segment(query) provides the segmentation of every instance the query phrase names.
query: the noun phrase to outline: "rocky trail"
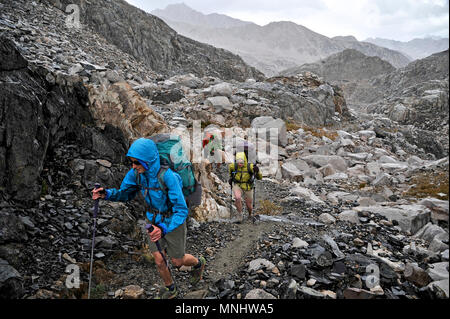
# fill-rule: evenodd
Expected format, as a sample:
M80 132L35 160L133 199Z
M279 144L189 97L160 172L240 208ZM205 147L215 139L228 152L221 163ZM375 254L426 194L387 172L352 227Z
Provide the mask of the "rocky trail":
M125 155L133 139L169 132L180 135L192 161L206 132L230 133L225 139L224 151L233 154L233 142L248 141L255 130L264 130L253 141L262 149L257 158L264 179L256 182L256 203L259 220L254 224L248 220L238 224L231 219L227 165L218 167L205 157L194 163L196 177L203 187L202 202L189 217L186 251L195 256L203 255L208 260L204 278L195 288L189 284L189 268L173 269L181 298L260 299L432 299L449 297L449 255L448 50L389 73L365 79L360 86L337 86L311 72L266 78L226 51L200 45L179 36L172 30L162 34L150 31L162 23L119 0L83 2L84 23L81 29L68 28L65 13L61 8L70 0L0 1L0 298L33 299L87 298L93 219L91 192L96 181L106 188L117 188L130 168ZM96 230L92 297L102 299L154 299L162 283L146 244L143 198L139 197L128 203L101 201ZM156 58L137 59L135 53L144 50L141 46L156 41L161 47L161 55L175 47L185 53L174 60L160 61ZM123 9L140 20L117 23L109 21ZM149 28L150 32L129 32L127 23ZM274 129L279 134L272 140L267 138L267 129ZM106 29L97 29L99 20L105 21ZM170 74L158 74L158 69L167 69ZM352 109L346 104L350 92ZM191 134L196 127L200 129L200 135ZM362 100L370 88L370 99ZM145 33L152 36L141 41Z

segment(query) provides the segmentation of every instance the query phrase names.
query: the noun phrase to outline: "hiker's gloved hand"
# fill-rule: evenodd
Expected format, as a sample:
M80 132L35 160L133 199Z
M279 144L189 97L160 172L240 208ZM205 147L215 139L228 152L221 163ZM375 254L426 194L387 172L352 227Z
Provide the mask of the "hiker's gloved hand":
M254 164L253 170L255 174L258 174L259 172L259 167L255 165Z
M93 189L92 192L92 199L95 200L100 199L98 198L104 199L106 196L106 192L103 188L99 188L97 189Z

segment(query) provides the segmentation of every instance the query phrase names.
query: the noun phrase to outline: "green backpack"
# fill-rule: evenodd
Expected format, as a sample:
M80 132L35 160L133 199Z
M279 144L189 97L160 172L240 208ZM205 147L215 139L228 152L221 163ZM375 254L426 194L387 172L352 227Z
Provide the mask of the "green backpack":
M169 168L180 176L182 181L182 191L190 210L200 205L202 189L201 185L195 178L193 165L192 165L183 149L180 137L172 134L163 133L161 134L157 134L149 138L155 142L160 156L160 162L161 168L158 174L158 180L167 196L167 188L164 182L164 174L167 170Z

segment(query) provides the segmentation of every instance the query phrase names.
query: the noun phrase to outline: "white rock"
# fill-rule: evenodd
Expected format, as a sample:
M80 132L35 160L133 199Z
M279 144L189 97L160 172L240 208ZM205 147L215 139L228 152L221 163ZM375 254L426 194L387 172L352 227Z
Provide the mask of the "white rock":
M324 223L325 224L334 224L336 221L336 219L331 215L327 213L322 213L318 218L320 222Z
M429 222L430 218L430 211L425 207L421 205L411 204L413 205L401 205L390 207L382 206L358 207L354 207L353 210L358 211L368 211L372 213L378 214L385 217L390 221L395 220L399 223L400 228L405 232L412 234L416 233L425 225Z
M305 241L301 240L301 239L297 237L293 239L292 246L294 248L306 248L310 245Z
M347 163L343 157L335 155L326 156L328 155L310 155L302 158L305 161L310 165L315 165L313 166L321 167L325 166L329 164L335 168L337 170L342 172L346 171L348 167Z
M277 299L276 297L262 289L258 288L250 291L249 291L245 297L245 299Z
M291 190L291 194L304 198L307 200L312 201L318 203L324 204L324 202L310 190L306 188L299 186Z
M360 224L360 222L359 217L357 212L352 210L347 210L340 213L337 218L342 221L347 221L356 224Z
M430 264L428 270L427 268L427 272L431 278L435 281L441 281L439 280L449 279L449 262L440 262L438 263Z
M378 160L378 161L380 164L387 163L397 163L398 161L390 156L385 155L381 156Z
M222 96L231 97L232 93L233 93L233 89L230 83L223 82L213 86L211 90L211 95L214 96Z
M233 110L233 106L230 102L228 98L224 96L213 96L215 97L210 97L206 99L205 104L206 105L210 107L213 107L215 113L220 113L223 111L227 112L231 112Z
M263 268L264 267L268 270L270 270L274 268L275 266L274 264L266 259L260 258L253 260L249 263L248 271L256 271Z

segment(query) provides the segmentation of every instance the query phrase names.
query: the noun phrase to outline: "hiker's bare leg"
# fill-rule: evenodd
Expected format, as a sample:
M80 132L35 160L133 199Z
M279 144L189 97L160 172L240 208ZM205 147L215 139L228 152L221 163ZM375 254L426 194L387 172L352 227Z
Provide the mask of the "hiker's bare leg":
M173 280L171 276L168 268L162 256L158 251L151 253L154 257L156 265L162 279L163 279L165 286L169 286L173 284Z
M171 259L172 263L175 267L188 266L194 266L198 264L198 259L195 257L189 254L185 254L183 257L178 259L174 258Z
M239 213L242 213L242 206L241 195L242 195L240 190L236 188L234 191L235 201L236 207Z
M245 201L247 209L249 213L249 216L252 216L253 205L252 204L252 198L246 198Z

